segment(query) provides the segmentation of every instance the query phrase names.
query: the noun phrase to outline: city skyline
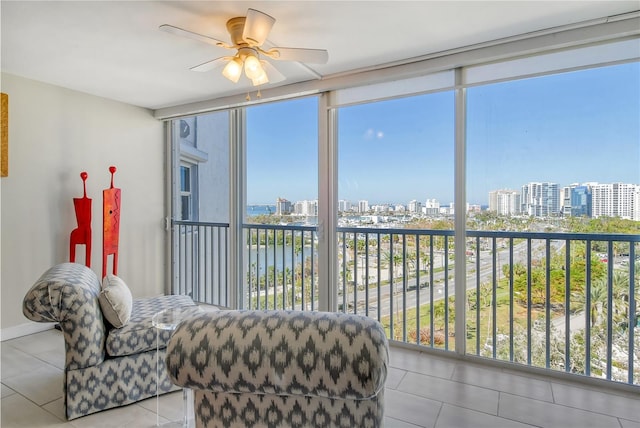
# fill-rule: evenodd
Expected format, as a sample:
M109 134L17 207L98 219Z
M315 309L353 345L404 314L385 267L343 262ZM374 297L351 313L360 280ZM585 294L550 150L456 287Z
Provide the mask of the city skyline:
M620 182L610 183L604 183L589 181L581 183L575 182L564 184L539 180L520 185L516 188L504 188L491 189L487 195L486 203L482 203L476 204L467 202L470 205L478 205L484 208L489 206L491 192L508 191L513 191L521 193L523 187L535 183L543 183L556 184L561 194L563 188L575 185L581 186L592 185L608 185L619 184L636 186L640 187L640 183L624 183ZM416 201L423 203L430 200L434 200L442 206L449 206L452 202L445 202L441 201L436 198L427 197L422 199L415 197L411 199L403 201L398 200L382 201L373 201L361 198L353 200L343 199L339 199L339 201L346 201L354 205L361 201L365 201L370 205L391 205L395 206L400 205L408 206L412 201ZM300 202L317 201L317 198L312 198L292 199L285 196L280 196L275 200L270 202L260 203L254 203L248 202L246 206L276 206L277 199L282 199L294 204ZM559 202L562 206L562 201Z
M489 191L501 188L519 190L521 183L543 180L565 186L574 183L640 183L640 66L638 62L467 88L466 186L468 203L487 205ZM441 92L358 105L338 109L338 199L353 200L365 199L377 204L434 198L447 205L454 200L454 100L452 91ZM271 204L279 197L296 200L317 198L318 129L315 97L301 99L247 108L247 200L252 204Z

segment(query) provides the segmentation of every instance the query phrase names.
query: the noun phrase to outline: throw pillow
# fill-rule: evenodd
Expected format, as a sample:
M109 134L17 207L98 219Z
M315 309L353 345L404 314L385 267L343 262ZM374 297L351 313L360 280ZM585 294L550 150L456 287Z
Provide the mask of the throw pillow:
M99 295L99 302L104 316L111 325L116 328L123 327L129 320L131 316L133 299L131 292L123 280L115 275L109 274L103 278L101 291Z

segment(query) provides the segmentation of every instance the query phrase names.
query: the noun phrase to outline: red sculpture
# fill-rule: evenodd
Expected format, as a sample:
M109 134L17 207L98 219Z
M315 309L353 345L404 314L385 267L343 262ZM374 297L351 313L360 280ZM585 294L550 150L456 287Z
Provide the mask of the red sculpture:
M78 227L71 232L70 237L70 261L75 262L76 245L85 245L85 263L87 267L90 267L91 259L91 233L91 212L92 200L87 198L86 187L86 180L88 176L87 172L82 171L80 175L83 181L84 195L82 198L73 198Z
M119 235L121 196L121 189L113 187L113 177L116 170L116 166L110 166L109 170L111 174L111 184L109 189L103 190L103 249L102 272L102 277L106 277L107 265L107 259L109 255L113 255L113 275L117 275L118 251Z

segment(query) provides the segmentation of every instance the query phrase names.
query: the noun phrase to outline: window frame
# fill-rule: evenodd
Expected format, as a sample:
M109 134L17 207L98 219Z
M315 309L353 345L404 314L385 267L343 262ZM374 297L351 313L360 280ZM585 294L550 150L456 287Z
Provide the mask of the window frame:
M432 59L432 63L407 64L395 67L396 75L387 71L382 79L379 71L365 72L325 87L321 85L306 91L300 91L283 95L278 90L274 91L278 102L308 96L310 92L318 92L318 199L319 203L318 222L318 256L320 261L319 278L320 295L319 310L337 310L337 273L336 236L338 199L337 180L337 107L357 103L363 103L455 89L455 123L454 200L455 206L466 206L466 91L468 87L503 81L508 81L630 62L640 62L640 56L596 56L597 60L587 60L579 55L575 62L563 62L555 67L551 64L534 72L507 76L503 75L496 79L471 78L473 69L497 67L508 68L510 64L518 64L537 59L552 61L564 52L576 53L579 49L591 56L594 51L605 50L613 43L640 46L640 35L627 36L594 39L586 36L599 29L594 27L567 30L564 35L571 33L572 37L582 37L582 42L569 43L561 48L551 42L552 34L539 35L537 39L508 40L504 46L498 45L482 47L475 51L453 53L443 68L443 57ZM246 203L246 164L243 156L246 151L246 118L245 109L249 104L230 105L228 99L214 101L212 110L227 110L239 112L231 117L231 128L239 131L230 137L230 144L237 147L237 155L232 161L236 167L231 167L230 188L236 191L236 212L229 213L240 238L244 215L243 210ZM455 257L459 260L465 258L466 210L457 210L455 218ZM462 355L466 353L464 339L465 319L456 322L456 352ZM408 82L451 82L442 86L423 84L413 85L414 92L406 87ZM466 278L466 268L464 263L456 263L455 277ZM467 59L462 67L450 68L451 61L462 56ZM464 299L456 299L456 312L464 315ZM518 54L504 54L503 47L524 49ZM633 25L634 19L615 21L609 25ZM465 292L466 285L462 280L456 284L456 294ZM453 80L442 79L443 73L453 72ZM239 269L236 278L243 278L242 266L236 265ZM371 75L373 85L361 85ZM373 89L371 99L365 96L367 89ZM429 74L438 77L430 81ZM237 261L243 257L238 253ZM269 102L268 98L260 102Z

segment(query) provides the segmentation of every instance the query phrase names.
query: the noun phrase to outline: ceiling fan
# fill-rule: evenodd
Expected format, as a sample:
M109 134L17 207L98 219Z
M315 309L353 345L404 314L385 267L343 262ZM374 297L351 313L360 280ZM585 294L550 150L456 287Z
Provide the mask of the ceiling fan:
M325 64L328 60L328 51L321 49L291 48L283 47L262 48L268 35L275 22L274 18L260 11L249 8L246 17L235 17L228 20L226 26L230 35L231 43L227 43L214 38L167 24L160 25L159 29L169 33L190 38L220 47L236 51L235 55L220 57L189 68L193 71L206 72L226 64L222 73L225 77L235 83L239 82L243 69L245 74L252 82L255 87L269 82L275 83L286 78L268 62L260 57L265 57L275 60L295 61L305 63Z

